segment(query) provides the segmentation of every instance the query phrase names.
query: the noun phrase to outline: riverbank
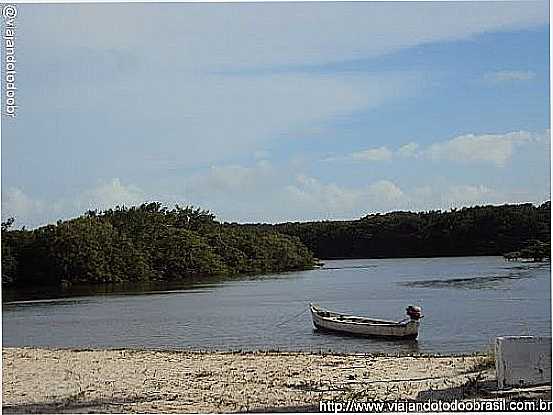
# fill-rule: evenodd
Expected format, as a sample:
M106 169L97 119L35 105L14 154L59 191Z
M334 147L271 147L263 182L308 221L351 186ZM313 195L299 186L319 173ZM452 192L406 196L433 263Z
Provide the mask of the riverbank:
M237 353L141 350L58 350L31 348L3 348L3 409L5 413L26 412L56 413L97 412L201 412L205 413L222 412L317 410L320 400L414 399L463 398L474 393L474 385L492 376L491 359L487 356L390 356L271 352Z

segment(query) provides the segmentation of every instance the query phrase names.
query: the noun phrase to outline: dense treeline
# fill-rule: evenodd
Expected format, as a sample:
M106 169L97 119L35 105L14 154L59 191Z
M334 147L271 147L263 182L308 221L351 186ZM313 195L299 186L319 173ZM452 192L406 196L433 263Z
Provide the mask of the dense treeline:
M259 229L273 229L279 232L298 237L318 258L370 258L501 255L507 252L523 249L529 241L536 240L546 243L550 243L550 201L538 206L528 204L493 206L479 206L452 210L447 212L435 211L421 213L401 212L368 215L358 220L348 221L328 221L296 223L286 223L275 225L249 225Z
M273 272L310 268L313 264L313 255L297 238L279 233L272 229L265 230L231 226L217 222L212 214L207 211L188 207L169 210L157 202L129 208L119 207L102 212L90 211L80 217L32 230L10 230L13 220L2 223L2 285L7 286L71 285L77 283L110 283L152 280L172 281L193 277Z
M550 231L550 201L538 206L530 204L494 206L480 206L444 212L436 211L418 213L402 212L369 215L357 220L283 223L275 225L219 223L210 212L191 207L168 209L155 202L131 208L119 207L102 212L90 211L80 217L32 230L11 230L13 220L2 223L2 285L9 286L70 285L76 283L106 283L136 281L176 281L192 277L274 272L311 268L314 263L313 253L317 258L371 258L496 255L515 251L525 253L532 246L532 254L539 248L536 258L549 257Z
M540 262L547 258L551 259L551 246L549 241L545 242L537 240L532 240L527 243L523 248L518 251L509 252L503 255L506 260L520 260L518 259L531 260L536 262Z

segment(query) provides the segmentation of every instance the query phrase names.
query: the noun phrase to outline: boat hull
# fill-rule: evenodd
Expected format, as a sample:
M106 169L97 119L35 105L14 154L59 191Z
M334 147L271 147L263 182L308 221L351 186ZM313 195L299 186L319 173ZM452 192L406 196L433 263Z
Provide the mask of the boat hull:
M316 329L323 331L327 331L355 336L384 338L391 339L399 339L412 340L417 338L420 324L420 320L411 320L404 322L398 322L379 320L373 320L356 317L348 316L330 312L317 308L311 305L311 312L313 323ZM340 319L348 319L354 321L340 321Z

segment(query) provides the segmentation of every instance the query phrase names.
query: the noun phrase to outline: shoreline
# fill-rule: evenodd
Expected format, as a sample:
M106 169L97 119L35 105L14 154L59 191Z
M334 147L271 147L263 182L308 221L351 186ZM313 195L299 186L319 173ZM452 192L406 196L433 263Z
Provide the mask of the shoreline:
M3 348L3 409L4 413L57 412L165 412L230 412L317 411L320 400L383 400L402 399L415 400L464 398L472 394L476 383L494 378L490 357L482 354L449 356L437 355L395 355L265 351L231 352L137 349L73 349L13 348Z
M234 349L186 348L188 347L176 348L136 347L74 347L52 346L23 346L12 345L8 346L2 346L2 350L40 350L54 352L73 352L77 353L86 352L121 352L138 353L145 352L175 354L208 355L255 355L264 354L266 355L291 356L299 355L314 356L359 357L372 358L404 358L408 357L417 358L490 358L490 352L485 350L461 352L404 352L400 351L396 352L351 352L335 351L330 349L308 350L300 350L271 348L261 349L263 348L254 349L240 348Z

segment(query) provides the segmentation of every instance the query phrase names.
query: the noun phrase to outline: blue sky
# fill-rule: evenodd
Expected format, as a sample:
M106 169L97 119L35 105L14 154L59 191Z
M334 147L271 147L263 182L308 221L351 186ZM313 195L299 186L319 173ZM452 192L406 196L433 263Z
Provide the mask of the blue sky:
M156 200L169 204L194 204L213 210L222 221L270 221L356 218L372 212L441 209L487 203L540 202L550 199L549 44L548 2L367 3L19 5L17 20L17 119L2 118L2 217L15 216L17 225L36 226L80 214L86 210Z

